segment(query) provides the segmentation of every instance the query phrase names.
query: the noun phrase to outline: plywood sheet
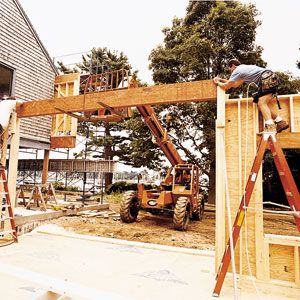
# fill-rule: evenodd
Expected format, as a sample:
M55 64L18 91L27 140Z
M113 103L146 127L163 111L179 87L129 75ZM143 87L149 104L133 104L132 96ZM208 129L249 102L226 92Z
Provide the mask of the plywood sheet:
M270 275L271 279L273 279L285 281L290 281L294 282L295 280L294 254L294 247L285 245L274 245L270 244L269 252L270 270Z

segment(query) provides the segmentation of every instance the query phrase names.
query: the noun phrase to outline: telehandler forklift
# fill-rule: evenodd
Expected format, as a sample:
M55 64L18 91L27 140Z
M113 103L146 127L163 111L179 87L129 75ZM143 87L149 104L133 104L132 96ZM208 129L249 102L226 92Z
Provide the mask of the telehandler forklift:
M138 185L138 191L129 191L125 193L120 205L120 216L122 221L128 223L136 221L140 209L146 210L154 214L164 214L173 215L173 221L175 229L183 231L186 230L190 218L196 220L201 220L204 212L204 201L203 196L199 192L200 171L196 165L185 163L182 159L168 135L166 130L162 126L152 107L148 105L144 105L137 108L151 132L157 143L164 153L171 164L171 168L168 171L164 180L156 190L145 190L143 183ZM99 91L105 92L116 89L133 88L137 86L136 81L130 76L128 70L121 69L114 71L82 77L83 80L81 85L84 94ZM82 120L93 122L101 121L110 122L120 121L131 116L131 110L127 108L114 109L100 102L99 103L103 108L82 117Z
M144 185L139 183L138 186L138 191L129 191L125 193L120 205L120 216L122 221L128 223L134 222L137 218L140 208L153 214L169 214L173 215L173 221L175 229L183 231L187 229L190 218L196 220L201 220L204 212L204 198L199 192L200 170L196 165L184 163L170 139L166 131L162 126L156 114L151 106L138 106L137 108L156 140L156 142L160 147L170 162L172 166L168 171L164 180L156 190L145 190Z

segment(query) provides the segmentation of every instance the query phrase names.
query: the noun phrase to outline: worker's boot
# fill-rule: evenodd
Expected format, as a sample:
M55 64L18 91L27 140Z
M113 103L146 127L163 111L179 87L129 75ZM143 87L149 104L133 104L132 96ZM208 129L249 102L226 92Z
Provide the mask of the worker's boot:
M274 124L265 124L264 131L265 132L275 133L277 132L276 127L277 126L273 123Z
M280 121L275 123L276 125L276 129L277 133L281 133L280 132L289 128L289 125L286 121L282 120Z

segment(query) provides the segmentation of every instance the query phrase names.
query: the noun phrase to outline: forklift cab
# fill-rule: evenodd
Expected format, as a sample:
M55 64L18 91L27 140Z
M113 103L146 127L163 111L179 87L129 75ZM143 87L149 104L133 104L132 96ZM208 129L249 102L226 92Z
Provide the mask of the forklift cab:
M197 169L194 165L186 164L182 164L174 167L173 186L173 193L178 194L191 194L194 189L194 185L198 186L198 182L197 178L199 177L198 174L198 167Z

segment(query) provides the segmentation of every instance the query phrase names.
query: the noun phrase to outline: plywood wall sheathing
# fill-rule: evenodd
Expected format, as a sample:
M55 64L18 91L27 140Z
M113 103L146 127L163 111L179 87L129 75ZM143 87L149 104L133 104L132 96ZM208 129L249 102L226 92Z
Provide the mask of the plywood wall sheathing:
M246 220L243 226L239 241L235 250L236 270L243 275L249 275L248 264L250 265L252 274L261 280L283 282L289 283L293 286L300 287L299 260L299 237L280 236L276 239L264 234L263 227L263 217L262 171L261 167L250 202ZM245 183L247 179L255 157L257 146L257 142L260 138L257 134L262 128L258 129L263 125L259 120L259 114L256 106L252 103L251 98L247 103L246 99L227 99L224 113L225 123L225 145L227 172L229 187L230 201L232 222L234 221L244 190ZM300 95L279 96L282 109L278 113L291 125L289 129L277 135L283 148L300 148ZM224 179L217 174L216 187L216 218L216 269L219 266L228 237L227 216L223 203L225 195L218 194L224 192ZM217 125L216 134L216 170L221 170L224 164L222 156L218 154L218 149L222 148L220 136L222 132ZM216 124L221 117L223 107L221 107ZM276 100L271 105L278 111ZM224 226L226 228L225 241L223 241ZM217 97L223 97L219 92Z
M51 143L51 148L74 148L76 144L77 124L78 120L66 114L58 114L52 117ZM80 73L76 73L72 74L61 75L57 76L55 80L54 93L54 98L68 97L69 96L79 95ZM60 109L60 107L57 108Z

